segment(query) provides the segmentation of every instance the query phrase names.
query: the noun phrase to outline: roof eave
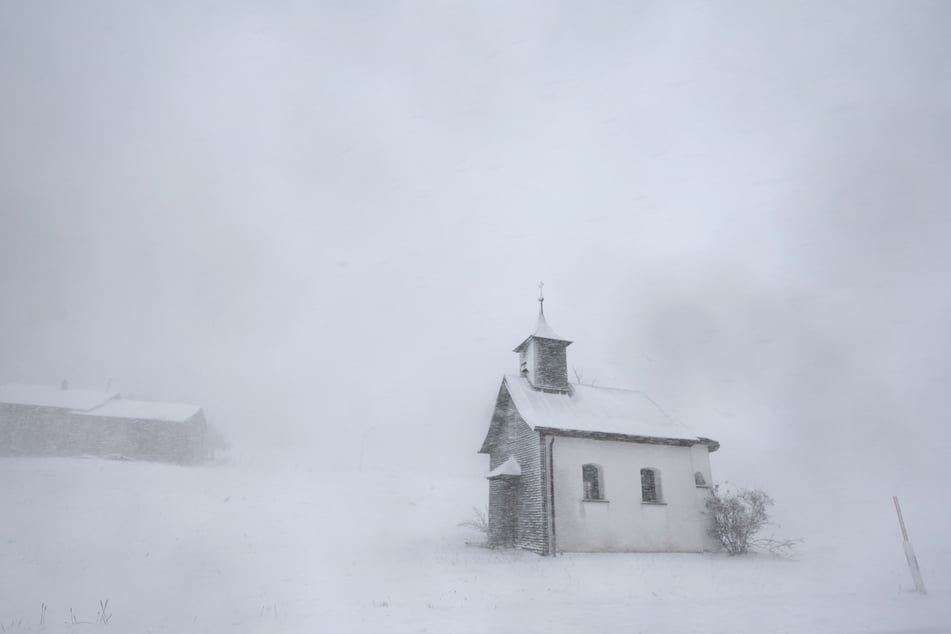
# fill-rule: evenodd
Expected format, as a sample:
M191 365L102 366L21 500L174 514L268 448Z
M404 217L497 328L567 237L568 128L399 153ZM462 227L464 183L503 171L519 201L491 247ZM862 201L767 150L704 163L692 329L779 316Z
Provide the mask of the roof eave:
M519 353L526 347L528 343L533 337L533 335L529 335L526 339L521 342L517 347L513 349L513 352Z
M676 438L630 434L553 428L537 426L535 430L549 435L571 437L649 444L675 446L691 446L704 443L712 452L719 448L719 444L712 440L698 437L694 438Z
M537 339L557 342L562 343L566 346L571 345L574 341L558 338L545 337L534 334L530 335L516 347L512 351L517 353L522 351L528 344L530 340Z
M710 454L720 449L720 443L717 441L709 438L703 437L698 437L699 443L706 445Z
M496 399L496 402L490 422L489 428L484 439L481 447L477 453L486 454L490 454L492 447L493 433L492 433L499 415L499 411L498 407L503 395L503 390L507 390L505 383L508 376L503 376Z

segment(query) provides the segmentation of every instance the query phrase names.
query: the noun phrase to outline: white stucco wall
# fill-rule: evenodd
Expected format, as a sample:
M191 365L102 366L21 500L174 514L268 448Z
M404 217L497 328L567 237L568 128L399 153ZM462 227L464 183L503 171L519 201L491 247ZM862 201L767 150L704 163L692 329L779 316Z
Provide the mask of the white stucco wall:
M552 449L556 550L563 552L618 551L699 552L712 549L713 544L706 531L705 502L710 489L695 485L694 473L700 471L708 484L712 482L708 449L704 446L684 447L566 437L555 437ZM585 463L601 466L603 502L583 500L582 467ZM641 468L658 469L663 504L646 504L641 501Z

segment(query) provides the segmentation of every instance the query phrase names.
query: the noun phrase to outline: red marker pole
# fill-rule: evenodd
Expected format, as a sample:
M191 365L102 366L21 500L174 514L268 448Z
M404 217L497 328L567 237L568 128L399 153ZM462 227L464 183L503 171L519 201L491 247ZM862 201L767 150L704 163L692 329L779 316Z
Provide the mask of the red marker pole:
M903 544L906 557L917 591L924 595L927 594L917 559L910 541L909 540L907 530L897 496L893 496L893 501L895 506L903 536Z

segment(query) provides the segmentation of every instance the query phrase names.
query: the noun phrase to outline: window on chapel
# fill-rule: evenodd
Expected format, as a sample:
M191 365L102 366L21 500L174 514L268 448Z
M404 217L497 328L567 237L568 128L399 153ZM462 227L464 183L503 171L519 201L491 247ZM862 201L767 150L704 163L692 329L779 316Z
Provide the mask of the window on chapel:
M585 500L599 500L603 499L603 494L601 473L601 469L597 465L591 464L586 464L582 466L583 484L583 495Z
M642 502L649 503L660 503L662 500L660 492L660 475L658 470L649 468L644 468L640 470L641 478Z

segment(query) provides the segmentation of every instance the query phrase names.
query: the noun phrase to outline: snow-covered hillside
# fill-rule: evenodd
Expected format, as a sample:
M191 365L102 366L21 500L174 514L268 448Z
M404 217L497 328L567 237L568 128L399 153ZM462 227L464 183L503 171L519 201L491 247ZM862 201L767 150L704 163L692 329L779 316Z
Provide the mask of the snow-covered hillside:
M864 497L835 517L817 505L809 515L824 521L810 532L795 560L697 555L568 555L552 558L466 546L479 535L457 526L485 494L481 478L402 477L399 473L325 472L317 464L282 464L237 457L226 465L193 468L88 459L0 459L0 619L8 632L38 627L42 603L46 603L46 629L66 632L71 608L78 621L96 621L100 600L109 599L110 632L541 632L856 632L951 631L951 551L945 542L945 526L929 524L929 506L911 498L904 502L930 596L913 594L888 496ZM858 533L841 517L859 518L866 529ZM802 530L810 522L793 521L786 523Z

